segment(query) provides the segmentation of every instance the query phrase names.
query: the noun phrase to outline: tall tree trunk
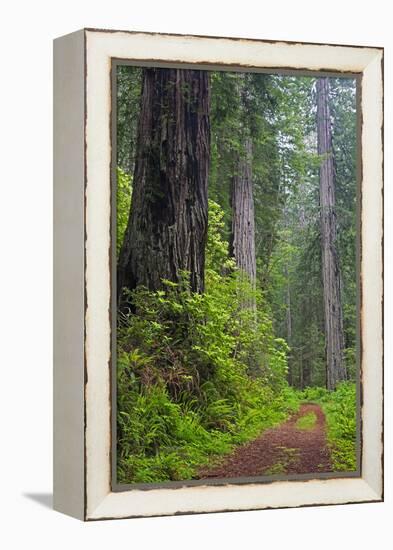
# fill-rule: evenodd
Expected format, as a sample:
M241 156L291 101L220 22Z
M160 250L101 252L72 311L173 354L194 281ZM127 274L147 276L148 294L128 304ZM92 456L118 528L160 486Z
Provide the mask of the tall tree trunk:
M289 274L287 264L284 269L284 273L286 280L286 316L287 338L287 342L289 347L291 348L292 342L292 323L291 300L291 296L289 278ZM292 358L291 355L288 359L288 369L287 378L289 385L293 386Z
M150 69L144 69L136 154L130 215L118 264L118 295L120 296L123 288L133 289L142 284L153 291L162 287L162 279L178 282L182 270L190 273L190 286L193 291L202 292L204 288L204 271L208 213L207 186L210 155L210 134L209 115L210 101L209 78L207 71L180 69Z
M328 78L317 78L317 118L318 152L323 158L320 168L320 213L323 285L324 297L325 325L327 369L327 386L330 390L335 389L337 383L347 378L343 354L344 343L343 318L341 300L341 280L337 248L337 228L335 206L335 186L331 127L328 96L329 92L329 83Z
M235 167L235 172L232 178L231 195L230 200L232 212L232 221L230 245L230 251L240 271L240 281L247 281L251 283L252 289L255 289L256 281L255 225L252 173L252 145L251 138L246 138L243 150L236 160ZM251 311L255 324L257 320L257 313L255 296L248 292L248 287L240 284L239 289L240 305L243 311ZM260 375L260 366L255 354L255 346L250 346L247 361L249 373L254 376Z
M239 156L235 173L232 180L231 198L232 216L231 243L231 251L237 266L242 272L247 274L252 284L255 285L256 277L255 234L254 206L252 174L252 143L250 138L245 140L244 149L244 153Z

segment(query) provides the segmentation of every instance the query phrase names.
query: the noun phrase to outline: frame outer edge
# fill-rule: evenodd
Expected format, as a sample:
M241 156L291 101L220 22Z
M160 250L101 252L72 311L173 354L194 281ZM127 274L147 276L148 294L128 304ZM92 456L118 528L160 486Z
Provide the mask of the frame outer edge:
M93 468L89 466L87 487L89 504L86 513L86 519L90 520L101 519L108 519L126 517L138 517L160 515L175 515L181 513L196 513L225 511L225 507L222 504L222 500L217 507L217 501L209 507L205 505L205 498L207 495L205 491L206 487L199 487L204 490L203 501L203 508L197 504L196 497L200 490L192 489L193 499L188 489L178 489L178 498L185 498L192 502L191 506L187 508L182 506L177 507L179 501L177 501L175 507L170 510L171 506L166 506L167 510L157 510L157 506L161 496L167 495L168 500L172 500L175 491L152 491L151 496L152 503L146 501L151 499L146 495L142 495L137 491L128 491L124 493L115 493L108 491L108 481L105 475L100 473L101 469ZM375 502L381 500L381 485L382 471L376 472L376 475L370 475L370 468L371 464L369 463L366 468L367 472L365 476L357 480L353 480L348 483L349 479L343 483L349 488L353 486L354 491L349 491L345 499L342 500L342 495L336 500L335 494L333 499L329 498L321 502L316 499L310 502L306 499L302 500L300 506L328 505L333 504L340 504L360 502ZM94 53L96 65L95 67L90 66L91 72L98 68L101 76L106 75L104 79L107 79L107 67L101 64L104 58L107 65L109 58L116 56L112 47L106 49L109 34L102 31L98 31L87 29L86 34L93 44L90 44ZM98 165L96 168L101 168L93 173L94 185L94 197L96 197L100 186L107 193L104 180L108 167L105 165L107 153L104 156L104 160L102 154L104 150L101 132L106 122L98 120L97 126L100 130L99 134L93 132L94 139L98 139L100 146L95 143L90 143L91 147L94 151L92 157ZM94 466L103 465L102 459L107 460L107 439L99 440L100 447L98 452L96 445L97 441L96 436L98 435L94 432L94 437L88 436L92 428L89 421L87 434L88 434L87 443L87 458L88 466L90 460L89 451L94 459ZM94 381L89 379L89 383L90 389L87 394L87 399L89 402L94 394L95 401L104 405L104 396L101 395L103 387L96 383L105 381L105 392L107 381L106 382L107 373L103 371L104 362L101 357L99 364L95 366L102 370L100 374L101 378ZM367 46L363 48L367 51L367 57L358 58L356 70L360 72L360 65L363 73L368 65L371 65L377 53L377 48L373 48ZM287 507L286 505L282 506L279 502L272 504L260 500L257 506L253 505L248 508L241 506L237 509L229 505L226 509L233 511L238 510L272 508ZM90 414L94 413L92 420L95 428L98 428L97 419L93 419L97 414L93 411L94 407L92 402L87 404L87 419L89 420L89 406L91 409ZM96 94L91 98L98 102L102 109L107 101L107 98L97 98ZM377 393L379 397L382 390L373 386L374 398ZM128 500L128 496L133 492L136 498L132 504ZM104 203L99 205L102 210L108 208ZM288 507L294 507L299 506L291 502ZM89 204L87 206L87 213L91 215ZM101 486L97 487L96 482L100 480ZM377 271L381 271L381 267L378 263ZM100 393L99 400L96 393L99 389ZM311 68L313 71L326 69ZM92 377L96 378L96 374L91 371ZM98 416L103 419L102 410ZM95 245L100 244L102 247L103 243L94 242ZM361 495L357 492L363 487ZM129 47L122 49L124 58L124 52ZM327 484L325 483L321 484L328 487L331 483ZM342 46L346 49L350 49L350 46ZM97 81L93 79L97 90ZM145 38L148 33L141 33ZM148 504L149 512L144 506ZM378 363L378 369L383 366ZM233 486L227 490L234 490ZM105 261L106 259L107 251L105 251ZM376 437L381 437L378 432ZM89 198L89 190L86 197ZM97 452L102 454L98 457ZM99 33L103 35L98 38ZM100 148L100 155L97 154ZM96 226L92 224L92 229ZM259 42L264 43L263 39ZM369 426L368 433L371 431ZM154 35L157 41L157 35ZM173 59L173 62L179 62ZM345 70L348 70L345 64ZM98 60L99 56L103 56ZM91 444L89 448L89 440ZM95 254L98 251L94 250ZM100 460L96 461L97 457ZM143 512L142 508L146 509ZM89 46L87 50L89 53ZM107 397L105 396L105 402ZM126 510L129 510L128 514Z
M384 194L384 145L383 140L384 118L384 92L383 69L384 57L381 49L364 70L363 90L368 96L376 99L373 112L362 108L363 116L363 123L367 130L366 135L362 135L362 151L373 151L367 156L368 163L363 163L362 186L363 199L369 208L363 212L362 243L363 248L361 270L363 278L362 289L362 321L368 319L362 330L362 342L366 347L362 354L366 359L363 377L363 411L362 418L363 432L367 434L366 444L367 448L362 466L362 476L376 494L379 501L383 501L384 489L384 412L383 408L384 390L384 321L383 316L384 294L384 274L383 270L384 256L383 243L384 229ZM379 406L374 409L370 408L375 401L379 401ZM372 372L372 365L377 365L376 371ZM378 171L375 175L372 170L378 167ZM374 386L370 383L372 378Z
M85 32L81 30L54 40L53 50L54 58L53 75L54 105L53 109L54 123L54 165L53 169L54 189L53 213L54 219L53 249L54 259L54 304L53 319L54 323L53 392L53 506L55 510L80 519L85 519L84 370L84 309L85 305L84 290L84 204L85 168L85 83L84 42Z

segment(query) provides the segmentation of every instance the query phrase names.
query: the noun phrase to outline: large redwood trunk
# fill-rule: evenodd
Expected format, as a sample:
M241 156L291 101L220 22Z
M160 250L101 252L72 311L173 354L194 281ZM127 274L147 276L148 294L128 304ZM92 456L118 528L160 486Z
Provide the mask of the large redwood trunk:
M254 207L252 173L252 143L250 139L246 139L244 146L244 152L239 156L235 174L232 180L231 198L232 214L232 220L231 243L232 253L237 265L241 272L247 274L252 284L255 285L256 275L255 234Z
M190 273L190 284L193 291L202 292L204 288L204 272L208 209L207 192L210 146L209 110L210 106L209 77L206 71L182 69L149 69L144 70L131 208L129 221L119 259L118 272L118 295L120 296L123 288L133 289L142 284L152 290L162 288L162 279L178 282L182 270Z
M343 354L344 343L343 318L341 299L341 280L337 247L337 227L335 207L335 185L331 127L328 96L329 92L329 83L328 78L317 78L317 118L318 152L323 158L320 168L320 214L324 303L327 370L327 389L335 389L337 383L347 378Z

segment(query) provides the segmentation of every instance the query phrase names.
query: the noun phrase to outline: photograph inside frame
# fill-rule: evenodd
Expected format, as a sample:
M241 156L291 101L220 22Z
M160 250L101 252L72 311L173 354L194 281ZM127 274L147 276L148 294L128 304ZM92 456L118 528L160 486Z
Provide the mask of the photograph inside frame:
M120 485L259 478L273 479L299 475L350 475L358 470L359 443L358 302L358 137L357 79L352 75L310 75L134 66L115 64L114 174L115 250L115 371L116 481Z

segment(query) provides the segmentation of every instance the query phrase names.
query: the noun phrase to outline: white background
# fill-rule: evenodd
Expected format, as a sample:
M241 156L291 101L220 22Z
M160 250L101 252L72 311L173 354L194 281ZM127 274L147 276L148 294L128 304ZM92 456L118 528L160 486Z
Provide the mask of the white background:
M2 319L0 398L1 439L0 464L0 544L2 548L76 549L80 548L207 549L213 548L336 549L384 549L392 546L392 407L391 403L392 323L392 217L391 161L392 155L392 30L387 1L287 0L252 1L176 0L112 0L107 3L91 0L15 1L2 6L0 110L1 168L0 233L1 237L0 304ZM51 332L52 302L52 133L52 39L83 27L90 27L229 36L385 46L385 127L386 273L385 294L386 480L386 499L384 504L358 505L131 520L96 522L84 524L50 510L52 470L52 355Z

